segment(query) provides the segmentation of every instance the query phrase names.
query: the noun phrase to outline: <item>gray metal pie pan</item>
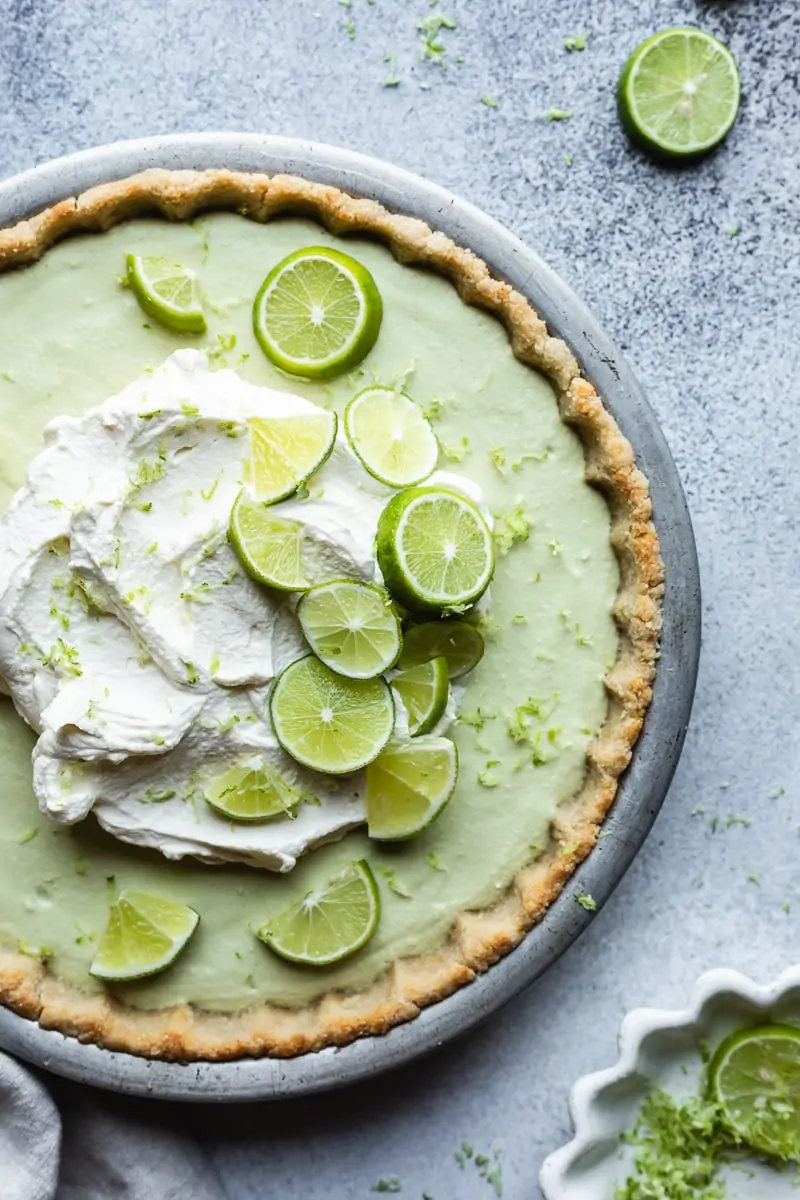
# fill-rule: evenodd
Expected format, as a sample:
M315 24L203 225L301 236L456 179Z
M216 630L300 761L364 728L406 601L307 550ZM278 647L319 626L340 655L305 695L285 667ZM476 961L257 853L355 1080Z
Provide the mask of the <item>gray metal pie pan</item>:
M225 133L177 135L119 143L58 159L0 183L0 229L64 198L151 167L178 169L220 168L299 175L377 200L391 209L416 216L475 252L528 298L554 331L568 343L635 449L637 460L649 479L667 579L660 666L644 730L605 827L608 834L576 873L575 885L603 904L623 875L644 840L665 797L681 751L690 714L698 666L701 618L699 576L693 533L681 483L657 420L619 351L572 292L527 246L482 212L413 174L355 152L289 138ZM276 1099L321 1091L351 1083L402 1064L467 1031L539 977L581 933L591 918L572 899L575 888L570 886L518 948L470 985L384 1035L290 1059L246 1059L234 1062L178 1064L153 1061L84 1044L0 1009L0 1045L23 1059L64 1076L121 1092L165 1099L232 1101Z

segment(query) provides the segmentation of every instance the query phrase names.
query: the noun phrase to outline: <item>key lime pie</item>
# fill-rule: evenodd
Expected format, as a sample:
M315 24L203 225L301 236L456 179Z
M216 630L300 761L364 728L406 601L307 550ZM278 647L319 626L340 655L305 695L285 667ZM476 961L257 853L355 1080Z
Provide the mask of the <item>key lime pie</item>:
M186 1060L298 1054L388 1029L463 986L521 941L595 843L649 704L657 657L662 570L647 488L628 444L563 343L551 335L526 301L471 253L417 221L300 178L155 171L86 192L0 234L0 687L0 750L4 771L0 892L0 999L48 1028L142 1055Z

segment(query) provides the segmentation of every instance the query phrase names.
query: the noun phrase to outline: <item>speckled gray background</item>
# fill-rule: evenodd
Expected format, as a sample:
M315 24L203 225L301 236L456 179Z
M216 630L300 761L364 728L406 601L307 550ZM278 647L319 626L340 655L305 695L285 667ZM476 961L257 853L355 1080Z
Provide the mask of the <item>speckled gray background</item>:
M652 835L623 884L578 944L541 982L467 1040L406 1071L348 1092L299 1104L190 1112L232 1199L367 1200L380 1178L402 1178L402 1195L419 1200L490 1200L494 1192L471 1166L462 1172L453 1156L466 1139L480 1152L501 1151L504 1200L531 1200L541 1159L568 1136L567 1091L575 1076L613 1060L617 1023L632 1005L682 1003L695 976L706 967L732 964L765 980L800 956L800 737L800 654L797 449L800 432L800 108L798 69L800 17L794 0L483 0L414 0L291 0L126 0L0 0L0 173L6 175L56 155L108 140L181 130L241 129L300 135L388 157L472 200L529 242L582 294L628 354L661 418L686 486L695 523L705 590L705 641L696 708L681 767ZM629 147L617 126L612 90L627 51L656 28L698 23L726 38L739 59L746 91L741 118L724 150L686 173L655 168ZM416 21L437 10L453 18L447 73L418 59ZM388 52L395 55L399 86L382 88ZM567 54L564 37L586 31L586 51ZM541 115L551 107L575 110L572 120L548 123Z

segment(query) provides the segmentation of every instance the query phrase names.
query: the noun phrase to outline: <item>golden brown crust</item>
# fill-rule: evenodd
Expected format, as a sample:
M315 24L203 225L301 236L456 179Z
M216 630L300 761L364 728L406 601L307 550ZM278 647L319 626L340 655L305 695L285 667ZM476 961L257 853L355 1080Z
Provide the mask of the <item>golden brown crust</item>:
M620 564L621 585L613 612L621 635L618 660L605 678L610 701L606 722L588 752L586 777L581 791L558 809L546 852L519 872L502 899L489 910L463 913L437 953L397 961L378 981L356 993L330 993L313 1005L298 1011L265 1004L235 1015L217 1015L185 1005L157 1011L136 1011L106 994L88 994L58 979L37 959L0 948L0 1002L46 1027L112 1048L152 1057L185 1061L266 1055L291 1056L388 1030L460 988L517 945L548 908L597 839L599 828L614 801L618 778L628 764L650 701L658 654L663 572L647 482L636 466L632 449L563 341L553 337L526 299L506 283L494 278L483 261L417 219L391 213L374 201L354 198L331 187L290 176L153 170L128 179L104 184L0 233L0 270L36 261L53 243L74 232L99 231L149 210L182 221L205 209L232 209L261 222L283 211L305 211L334 233L365 232L385 242L400 262L427 266L449 277L463 300L493 312L506 326L515 356L550 377L558 396L562 418L578 431L586 453L586 479L603 491L612 515L612 543Z

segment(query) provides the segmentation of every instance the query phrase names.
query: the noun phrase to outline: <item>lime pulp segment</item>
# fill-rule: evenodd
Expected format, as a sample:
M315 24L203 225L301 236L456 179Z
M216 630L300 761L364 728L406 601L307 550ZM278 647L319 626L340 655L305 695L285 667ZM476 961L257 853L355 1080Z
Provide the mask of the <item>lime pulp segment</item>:
M112 981L132 980L154 974L170 966L182 950L197 927L200 917L193 909L178 903L136 891L123 891L111 908L108 922L89 972L97 978Z
M401 649L400 623L388 594L381 588L357 580L341 579L319 585L306 592L299 603L297 614L303 633L311 648L318 657L340 675L355 679L369 679L381 674L395 664Z
M207 802L213 809L229 819L243 821L261 821L277 816L283 816L293 812L301 798L300 793L274 767L262 760L258 759L247 763L233 766L209 782L206 786L204 794Z
M391 681L392 686L399 695L408 714L410 736L415 737L431 732L445 712L449 696L449 680L446 658L438 657L400 672Z
M758 1151L785 1159L800 1160L800 1029L781 1025L765 1025L733 1033L720 1045L709 1066L709 1082L714 1096L723 1109L727 1123L736 1136Z
M274 503L288 497L326 461L333 449L337 430L337 414L317 408L314 412L301 413L293 416L249 419L250 450L249 467L250 483L255 497L265 503Z
M309 656L292 663L283 670L273 688L270 700L270 714L275 734L283 749L297 761L311 769L334 774L352 772L363 767L380 753L392 733L394 725L394 705L389 685L381 677L365 680L345 679L314 657Z
M398 494L386 506L379 519L377 541L378 562L389 590L409 609L445 611L454 608L461 610L474 604L488 587L494 570L494 552L490 531L478 508L464 497L441 488L412 488Z
M195 273L163 258L138 256L129 253L126 258L127 281L144 312L160 323L179 332L204 333L207 329L198 282Z
M437 620L410 626L404 633L403 649L398 665L403 670L428 662L437 657L445 657L450 680L458 679L474 669L483 657L485 644L483 636L475 626L465 621L449 620Z
M662 31L642 43L629 58L623 70L618 87L618 102L621 121L629 135L651 153L675 159L691 159L707 152L724 139L736 119L741 97L741 84L736 62L728 48L709 34L694 28L675 28Z
M303 591L319 580L325 566L315 555L313 542L308 536L304 525L300 522L278 516L270 506L254 500L246 491L242 491L237 498L231 514L230 535L237 554L250 575L262 584L286 591Z
M452 795L457 781L457 752L454 743L444 737L423 737L407 741L393 741L367 768L366 804L369 836L377 840L405 840L419 834L439 816Z
M350 401L344 415L345 430L349 445L369 473L391 487L402 488L420 483L436 469L440 446L430 423L410 397L387 387L374 387L361 392Z
M266 278L255 299L253 314L254 331L264 352L276 366L290 374L320 379L331 378L353 368L366 356L378 337L382 319L382 300L369 270L347 254L323 247L309 247L293 253L276 265Z
M325 966L338 961L360 949L374 933L380 917L380 900L378 888L368 862L358 859L320 891L310 893L275 917L258 932L258 937L280 956L293 962L314 966Z

